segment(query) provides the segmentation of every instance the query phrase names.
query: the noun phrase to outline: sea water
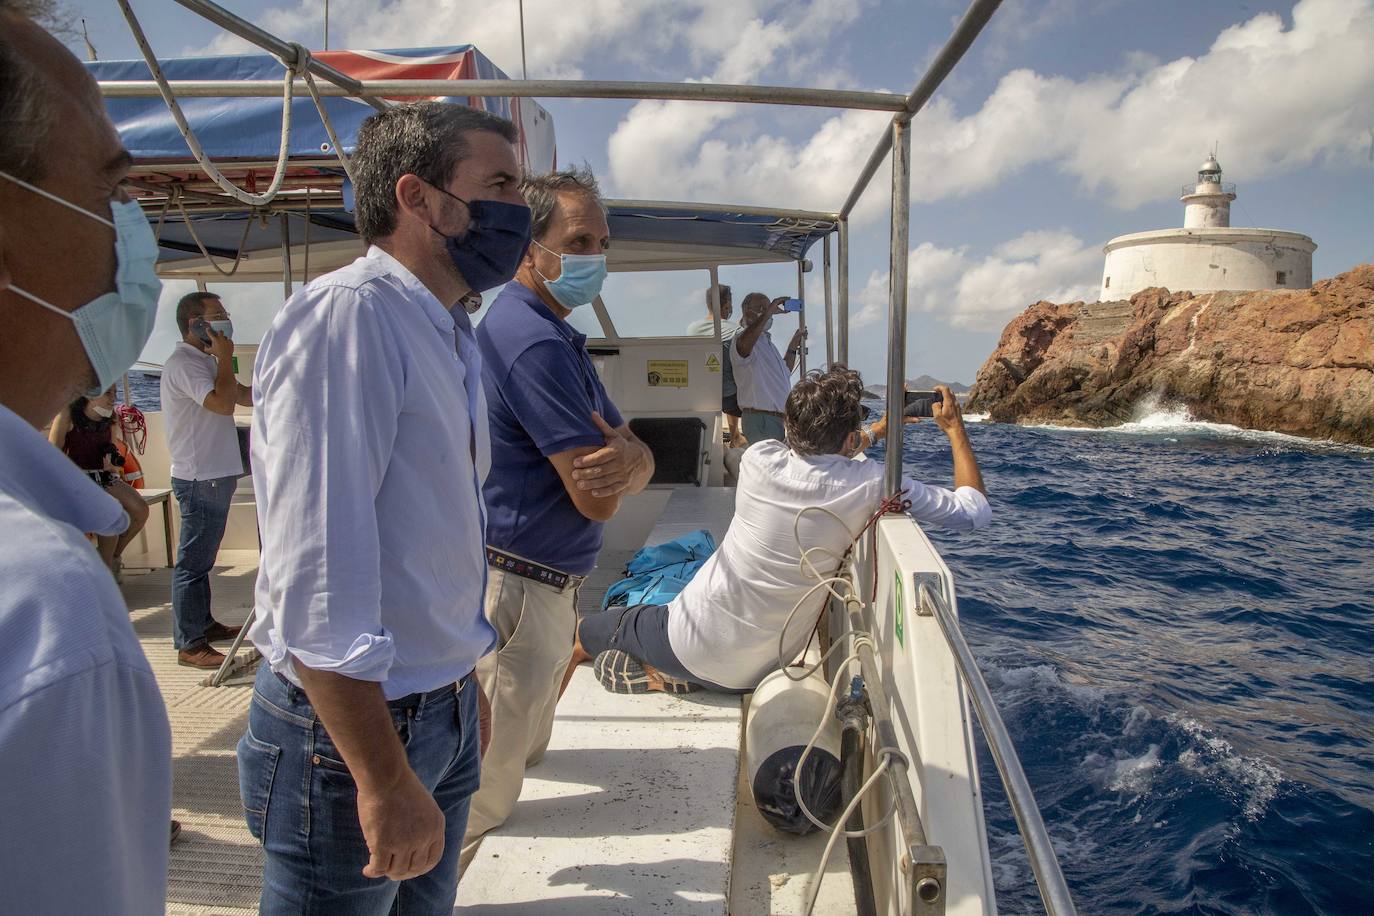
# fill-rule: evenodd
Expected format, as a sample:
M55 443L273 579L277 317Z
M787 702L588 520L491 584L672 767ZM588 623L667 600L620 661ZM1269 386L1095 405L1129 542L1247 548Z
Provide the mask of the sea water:
M1181 409L1146 404L1133 422L1106 431L968 423L995 514L990 528L958 536L928 529L956 577L961 621L1012 735L1081 913L1374 913L1374 451L1194 421ZM999 907L1004 914L1042 913L1029 864L992 759L979 735L979 757ZM904 467L914 478L948 485L952 472L947 440L929 419L905 432ZM157 377L132 373L133 400L145 410L158 410Z
M1113 429L1093 431L969 422L994 513L992 526L970 534L931 533L956 578L962 624L1001 708L1081 913L1374 913L1374 451L1191 421L1186 412L1147 405L1135 421ZM980 777L986 800L994 876L1002 913L1042 912L1030 868L994 764L980 735ZM948 485L952 474L947 440L928 419L905 431L904 469L917 479Z

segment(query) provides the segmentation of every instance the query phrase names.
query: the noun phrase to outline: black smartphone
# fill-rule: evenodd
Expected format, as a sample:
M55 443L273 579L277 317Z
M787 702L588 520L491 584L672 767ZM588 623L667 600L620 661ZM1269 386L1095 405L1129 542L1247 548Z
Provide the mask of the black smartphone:
M904 417L921 417L928 418L933 416L933 404L944 401L941 392L930 390L925 391L905 391L905 398Z
M191 321L190 328L193 333L201 342L207 346L211 345L211 340L209 332L210 326L204 319L196 318Z

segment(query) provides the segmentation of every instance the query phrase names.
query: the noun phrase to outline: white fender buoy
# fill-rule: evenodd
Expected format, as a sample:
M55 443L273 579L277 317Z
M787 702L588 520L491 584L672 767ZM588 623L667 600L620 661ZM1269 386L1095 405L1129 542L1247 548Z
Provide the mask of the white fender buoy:
M751 793L761 815L778 830L803 836L816 828L797 804L794 786L797 763L827 708L829 687L818 672L796 682L779 669L763 679L751 698L745 732L745 750ZM799 784L808 809L823 822L833 823L841 808L840 728L838 720L831 714L807 761Z

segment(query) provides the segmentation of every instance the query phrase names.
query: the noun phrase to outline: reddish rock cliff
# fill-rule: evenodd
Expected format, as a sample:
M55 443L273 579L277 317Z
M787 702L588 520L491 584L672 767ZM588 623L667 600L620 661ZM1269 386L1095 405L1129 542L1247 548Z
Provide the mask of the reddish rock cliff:
M1197 419L1374 446L1374 265L1363 265L1305 290L1194 294L1154 288L1137 293L1129 301L1032 305L1007 326L994 353L979 371L966 408L1000 422L1041 422L1089 426L1113 425L1130 419L1138 404L1150 396L1187 406Z

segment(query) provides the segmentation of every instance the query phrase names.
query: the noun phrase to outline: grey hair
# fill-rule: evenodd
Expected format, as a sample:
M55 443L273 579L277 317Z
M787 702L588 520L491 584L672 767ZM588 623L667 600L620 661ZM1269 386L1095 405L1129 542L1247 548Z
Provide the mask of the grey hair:
M360 234L366 243L391 235L396 229L396 184L403 175L412 174L441 189L450 181L456 166L470 155L470 147L465 138L466 133L481 130L497 134L513 144L518 142L519 132L510 121L482 110L455 104L429 101L394 107L370 116L360 128L352 161L355 175L355 223Z
M596 179L588 166L576 166L542 175L527 175L522 182L520 190L531 211L533 238L540 239L545 236L556 207L558 194L564 192L575 192L585 194L595 200L605 216L607 210Z
M9 25L18 20L22 5L18 8L0 0L0 23L7 25L0 33L0 169L20 179L33 183L45 178L44 153L53 130L56 114L53 97L46 78L6 35Z

